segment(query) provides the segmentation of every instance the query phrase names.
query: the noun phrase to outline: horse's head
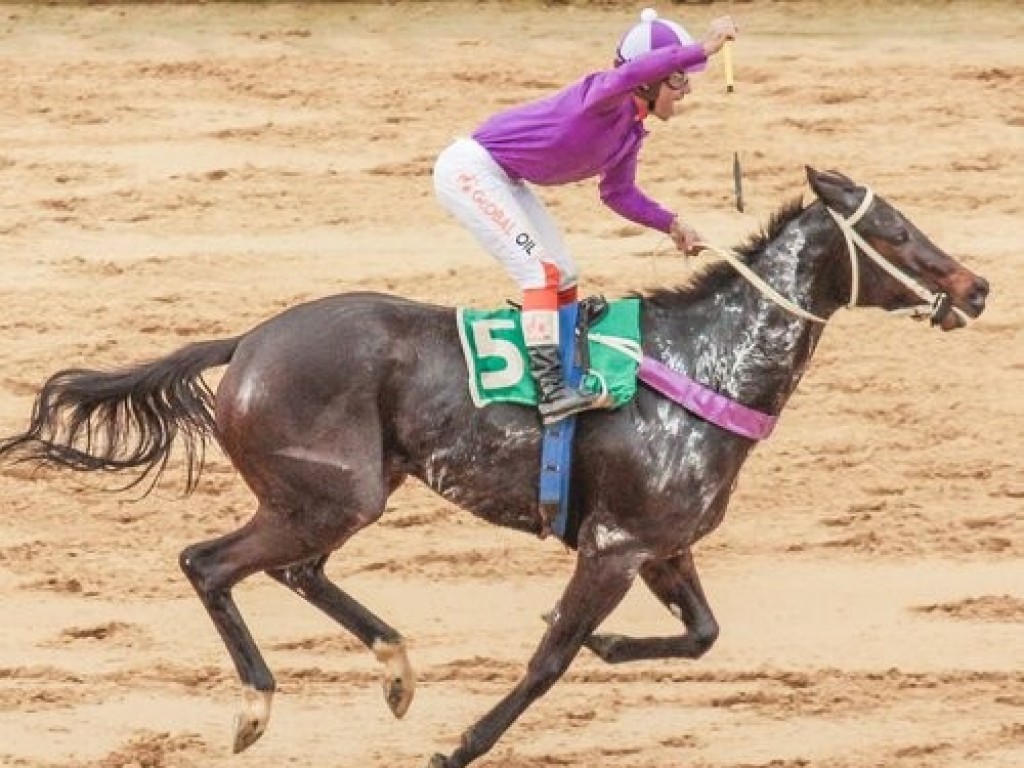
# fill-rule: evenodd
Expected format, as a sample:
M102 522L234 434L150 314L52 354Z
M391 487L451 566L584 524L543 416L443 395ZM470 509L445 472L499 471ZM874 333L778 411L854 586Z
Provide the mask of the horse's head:
M887 310L920 309L924 303L932 324L946 331L965 326L967 317L976 318L983 311L989 290L988 282L959 263L936 246L902 214L885 200L841 174L834 172L819 172L807 166L807 179L817 198L824 204L846 237L852 267L850 281L850 306L876 306Z

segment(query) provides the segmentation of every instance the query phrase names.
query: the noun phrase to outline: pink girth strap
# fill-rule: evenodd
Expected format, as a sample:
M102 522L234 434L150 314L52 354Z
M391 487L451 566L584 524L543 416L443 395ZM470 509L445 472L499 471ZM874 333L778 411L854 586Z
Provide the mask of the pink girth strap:
M747 438L758 440L766 438L771 434L778 418L737 403L657 361L645 355L639 366L638 377L641 381L693 413L722 428Z

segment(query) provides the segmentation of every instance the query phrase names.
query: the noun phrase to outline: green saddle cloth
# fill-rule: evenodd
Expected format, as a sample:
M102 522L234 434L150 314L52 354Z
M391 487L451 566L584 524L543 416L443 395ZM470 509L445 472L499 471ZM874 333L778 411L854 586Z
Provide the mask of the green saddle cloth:
M459 308L457 312L458 329L469 373L469 387L474 403L479 407L494 403L515 403L534 406L538 403L536 387L529 372L528 358L521 327L521 313L518 309L478 310ZM641 358L638 299L621 299L609 303L608 311L589 329L588 342L590 369L584 373L582 385L589 392L607 392L612 399L614 409L632 400L637 388L637 369Z

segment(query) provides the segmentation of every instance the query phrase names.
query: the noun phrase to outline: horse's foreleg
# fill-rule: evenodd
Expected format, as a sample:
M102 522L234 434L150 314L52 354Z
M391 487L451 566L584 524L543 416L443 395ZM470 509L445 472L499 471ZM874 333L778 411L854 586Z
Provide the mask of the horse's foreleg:
M266 518L258 515L239 530L214 540L189 546L180 554L180 565L192 584L216 627L229 653L246 692L245 708L236 716L233 749L237 753L254 743L264 732L269 719L275 681L246 626L231 595L231 587L252 573L309 557L311 553L291 535L274 535L281 532L269 525Z
M551 613L548 628L530 661L525 675L511 692L495 707L463 734L460 747L449 757L435 755L430 762L430 768L462 768L489 750L530 704L545 693L560 678L582 646L583 642L623 599L635 577L638 560L635 553L621 554L579 555L575 572L556 607Z
M641 575L647 585L663 604L684 624L686 631L683 635L663 638L634 638L610 634L595 634L586 639L585 646L608 663L667 658L698 658L710 649L718 637L719 627L703 592L691 553L688 552L670 560L646 563L641 570Z
M385 666L383 686L385 699L394 716L401 718L407 711L412 701L415 687L415 675L407 658L404 640L400 634L329 580L324 571L327 556L284 568L269 570L268 574L332 618L363 642Z

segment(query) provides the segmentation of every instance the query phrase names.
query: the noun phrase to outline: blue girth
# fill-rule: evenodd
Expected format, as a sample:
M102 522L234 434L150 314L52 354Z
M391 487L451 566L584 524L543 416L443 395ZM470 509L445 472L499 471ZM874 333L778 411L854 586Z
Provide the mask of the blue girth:
M572 415L554 424L544 427L541 457L539 502L542 519L551 521L551 530L561 540L565 540L568 527L571 468L576 416ZM566 384L575 387L579 385L583 373L577 365L575 357L578 303L559 308L559 344Z

